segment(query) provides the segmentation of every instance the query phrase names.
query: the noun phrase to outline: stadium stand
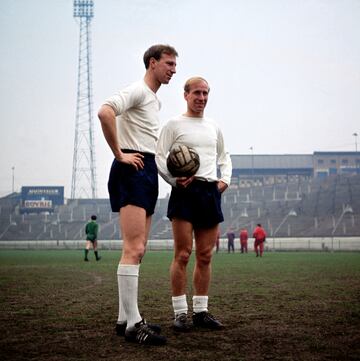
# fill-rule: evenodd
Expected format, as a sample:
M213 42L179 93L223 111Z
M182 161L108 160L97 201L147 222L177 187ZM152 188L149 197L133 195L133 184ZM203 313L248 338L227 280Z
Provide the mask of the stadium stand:
M223 208L225 220L221 225L221 233L224 237L229 226L237 230L244 227L251 232L257 223L262 223L270 236L283 237L301 237L360 236L360 175L339 174L322 178L304 177L288 177L286 182L271 184L264 182L254 182L243 187L236 185L232 185L223 196ZM116 240L122 238L117 225L118 219L117 214L110 211L109 199L75 199L67 200L64 205L56 206L53 212L31 213L21 213L20 194L14 193L0 199L0 240L84 240L84 227L86 222L92 214L97 214L99 223L101 239ZM166 213L168 198L158 200L153 220L150 239L172 239L170 222L166 217Z

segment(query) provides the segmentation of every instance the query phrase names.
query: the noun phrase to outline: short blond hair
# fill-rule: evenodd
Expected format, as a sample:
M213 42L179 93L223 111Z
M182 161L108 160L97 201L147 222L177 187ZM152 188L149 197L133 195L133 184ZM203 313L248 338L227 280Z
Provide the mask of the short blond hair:
M208 86L208 91L210 91L210 88L208 83L207 80L199 76L194 76L196 77L192 77L187 80L184 86L184 91L188 93L190 91L191 85L197 82L201 81L205 82Z

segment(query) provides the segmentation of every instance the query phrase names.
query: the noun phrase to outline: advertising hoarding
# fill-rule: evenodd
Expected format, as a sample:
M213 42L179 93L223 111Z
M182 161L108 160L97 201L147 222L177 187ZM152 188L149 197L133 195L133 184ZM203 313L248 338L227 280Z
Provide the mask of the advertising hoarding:
M64 204L64 186L23 186L21 192L21 213L46 212L52 212L55 206L62 205Z

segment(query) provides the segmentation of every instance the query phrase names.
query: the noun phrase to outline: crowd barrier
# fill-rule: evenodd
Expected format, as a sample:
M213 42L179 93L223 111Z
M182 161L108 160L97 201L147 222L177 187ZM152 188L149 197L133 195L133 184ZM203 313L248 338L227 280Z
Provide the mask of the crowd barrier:
M267 238L265 245L265 251L360 251L360 236L358 237L347 237L291 238ZM39 249L56 249L60 250L73 249L84 249L86 241L76 240L0 240L0 249L20 249L24 250ZM148 240L147 250L173 250L173 239L166 239L164 240ZM98 248L105 250L118 250L122 249L123 240L98 240ZM223 238L220 241L220 251L227 251L227 239ZM249 239L248 244L249 251L253 250L253 239ZM235 242L235 250L240 251L240 243L237 239Z

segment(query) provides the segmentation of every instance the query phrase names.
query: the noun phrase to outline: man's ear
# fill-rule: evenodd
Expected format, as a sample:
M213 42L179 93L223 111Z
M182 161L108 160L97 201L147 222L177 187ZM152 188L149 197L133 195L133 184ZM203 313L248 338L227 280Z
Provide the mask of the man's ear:
M153 57L152 56L149 60L149 66L153 69L155 66L157 62L155 58Z

